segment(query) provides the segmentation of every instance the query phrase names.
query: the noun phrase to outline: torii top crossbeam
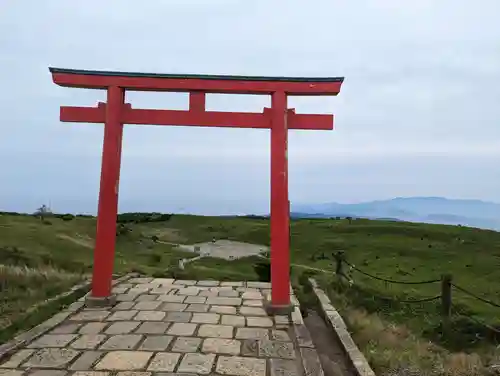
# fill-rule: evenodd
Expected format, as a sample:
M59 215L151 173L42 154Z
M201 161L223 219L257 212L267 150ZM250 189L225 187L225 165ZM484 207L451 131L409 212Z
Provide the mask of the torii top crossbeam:
M61 86L95 89L106 89L111 86L119 86L128 90L145 91L150 90L159 91L188 92L198 90L205 92L216 93L251 94L271 94L277 91L282 91L290 95L298 95L302 96L313 95L338 95L344 77L312 77L308 78L302 77L239 76L231 75L168 74L106 71L81 70L57 68L49 68L55 83Z
M311 96L338 95L343 81L342 77L321 78L245 76L160 74L100 71L49 68L54 82L59 86L107 90L107 103L100 103L95 107L73 107L61 106L60 120L66 122L105 123L102 163L92 289L92 302L108 303L111 296L111 282L114 258L116 221L123 124L139 124L253 128L271 129L271 266L272 300L270 307L279 310L290 307L289 290L289 221L287 139L288 129L333 130L333 115L298 114L292 109L287 109L287 96ZM262 113L205 111L205 93L246 94L272 95L271 108L264 108ZM125 90L136 91L154 91L189 92L189 110L136 109L125 103Z

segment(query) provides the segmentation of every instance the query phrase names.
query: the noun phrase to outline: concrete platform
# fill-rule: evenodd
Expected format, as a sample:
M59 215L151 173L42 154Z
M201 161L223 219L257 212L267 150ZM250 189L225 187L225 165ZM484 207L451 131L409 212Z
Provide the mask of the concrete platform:
M21 376L124 376L211 375L254 376L321 376L323 372L311 338L303 322L296 298L291 296L296 309L288 316L268 316L262 305L271 288L268 283L246 282L193 281L151 278L132 278L116 285L113 290L117 297L117 303L107 308L84 308L82 299L47 321L55 324L28 341L0 361L0 375Z
M270 250L267 246L227 240L218 240L214 242L207 242L190 245L178 244L177 246L179 250L192 252L201 256L206 257L206 256L230 260L259 255L263 254Z

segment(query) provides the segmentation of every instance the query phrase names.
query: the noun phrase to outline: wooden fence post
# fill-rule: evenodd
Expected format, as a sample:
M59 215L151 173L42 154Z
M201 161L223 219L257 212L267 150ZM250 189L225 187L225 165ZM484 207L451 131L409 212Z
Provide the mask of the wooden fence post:
M334 255L336 262L336 269L335 274L336 272L338 282L340 282L344 274L343 271L343 263L344 255L342 251L339 251L334 254Z
M443 327L444 331L449 331L449 325L451 316L452 298L452 284L451 286L452 279L452 275L448 274L444 274L441 278L441 299L442 311Z

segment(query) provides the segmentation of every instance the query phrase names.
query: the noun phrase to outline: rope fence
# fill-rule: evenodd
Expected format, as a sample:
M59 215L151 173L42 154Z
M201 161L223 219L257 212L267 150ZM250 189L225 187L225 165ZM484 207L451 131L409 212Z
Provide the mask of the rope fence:
M492 301L481 297L473 293L468 290L453 283L451 283L452 286L463 293L492 306L495 307L500 308L500 304L496 303Z
M348 262L344 259L344 262L348 265L353 269L369 277L382 281L389 283L397 284L418 285L423 284L427 284L439 282L442 280L438 279L422 281L398 281L384 278L376 276L360 269L356 267L352 264Z
M428 302L436 300L439 300L441 297L441 295L434 296L434 297L418 299L410 299L406 300L402 299L396 299L379 295L375 295L378 299L390 301L396 301L400 303L407 303L411 304L412 303L419 303Z
M442 275L440 279L435 279L419 281L405 281L389 279L377 276L359 268L347 261L344 252L341 251L333 254L336 263L335 268L338 278L344 278L353 283L352 278L345 273L344 269L344 265L349 266L350 271L353 270L367 277L384 282L388 284L417 285L423 285L427 284L440 283L441 293L436 296L418 299L410 299L404 300L374 295L379 299L404 303L420 303L440 300L442 308L442 315L444 323L448 323L453 313L457 315L465 317L478 324L482 325L495 333L500 334L500 330L479 320L473 316L458 312L457 307L452 301L452 290L453 288L470 297L496 308L500 308L500 303L495 302L480 296L452 282L452 276L449 274Z
M477 324L481 325L493 332L497 334L500 334L500 329L498 329L488 324L483 322L472 316L462 312L454 305L453 306L455 315L460 316L461 316L476 323Z

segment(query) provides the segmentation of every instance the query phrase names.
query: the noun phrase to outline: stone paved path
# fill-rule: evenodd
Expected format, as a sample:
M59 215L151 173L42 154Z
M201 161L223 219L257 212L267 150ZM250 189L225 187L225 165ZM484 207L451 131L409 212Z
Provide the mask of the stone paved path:
M117 295L118 303L108 309L84 308L82 300L74 303L69 309L72 313L55 328L18 350L0 365L0 375L19 376L135 376L207 375L268 376L322 375L322 371L314 362L316 357L314 348L303 323L296 299L292 296L296 309L290 316L268 316L263 308L263 299L269 292L270 284L260 282L236 282L196 281L150 278L133 278L115 286L113 290Z

